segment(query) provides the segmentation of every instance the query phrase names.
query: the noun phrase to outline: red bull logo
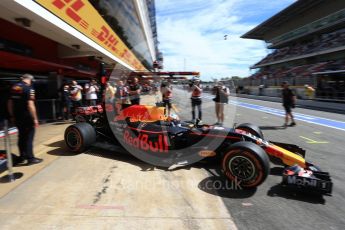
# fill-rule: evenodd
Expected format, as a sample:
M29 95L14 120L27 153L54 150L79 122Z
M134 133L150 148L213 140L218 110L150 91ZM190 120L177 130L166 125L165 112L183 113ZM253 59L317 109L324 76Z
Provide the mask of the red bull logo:
M20 86L17 85L12 87L12 92L14 93L18 93L19 94L23 92L23 88Z
M168 141L167 136L166 136L162 134L158 134L158 137L156 141L150 140L149 139L149 135L147 134L141 133L140 132L138 136L133 136L129 133L131 132L127 130L124 133L124 142L129 145L135 148L156 153L158 152L163 153L167 153L168 151Z

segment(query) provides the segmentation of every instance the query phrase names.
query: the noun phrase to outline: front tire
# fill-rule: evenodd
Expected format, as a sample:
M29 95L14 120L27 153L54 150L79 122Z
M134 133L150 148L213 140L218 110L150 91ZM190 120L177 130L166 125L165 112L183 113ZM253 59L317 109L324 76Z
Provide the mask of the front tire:
M65 131L64 138L67 146L72 152L79 153L83 152L89 148L90 146L96 142L96 132L93 126L88 123L84 122L80 123L79 123L69 126Z
M248 123L244 123L239 125L235 128L238 129L239 129L247 132L253 135L262 139L264 139L264 136L261 130L258 126Z
M254 188L258 186L264 182L267 177L269 173L269 159L266 153L262 148L255 144L251 142L238 142L233 144L224 155L222 161L222 168L225 175L229 180L234 181L241 181L240 186L247 188Z

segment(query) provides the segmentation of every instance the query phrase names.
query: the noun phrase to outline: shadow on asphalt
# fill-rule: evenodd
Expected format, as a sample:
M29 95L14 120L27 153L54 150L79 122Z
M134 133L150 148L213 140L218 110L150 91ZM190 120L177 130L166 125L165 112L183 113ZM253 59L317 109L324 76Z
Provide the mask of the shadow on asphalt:
M52 123L52 125L57 125L55 126L60 125L72 124L70 125L75 124L71 121L60 121Z
M122 153L111 151L105 151L104 149L100 149L95 147L84 153L86 154L98 157L106 158L107 159L119 161L131 164L140 167L141 171L153 171L156 169L165 169L155 166L151 165L140 160L131 155L126 153Z
M12 179L16 180L21 178L24 174L20 172L14 172L12 176L12 178L8 175L6 175L0 178L0 183L9 183L14 182L10 179Z
M51 143L45 146L52 147L59 147L67 149L67 145L66 147L65 142L64 140L59 140L61 141L58 141Z
M288 128L284 126L260 126L258 127L262 130L282 130Z
M211 176L204 179L198 184L198 188L203 191L207 193L225 198L230 198L237 199L248 198L252 196L257 192L257 188L252 188L250 189L241 187L240 181L229 181L223 174L216 161L214 161L205 164L203 168L208 172Z
M198 162L192 165L177 168L173 170L169 170L166 168L154 166L150 164L144 162L127 153L125 153L122 151L105 150L101 148L94 147L82 154L92 155L91 156L106 158L106 159L119 161L131 164L139 167L141 171L152 171L156 169L168 171L181 170L189 170L192 168L203 168L207 170L212 176L208 177L201 181L198 185L199 189L207 193L223 197L232 198L244 198L252 196L256 191L256 189L248 190L244 190L235 186L237 185L228 181L225 177L219 176L221 173L218 167L218 162L214 161ZM71 156L75 156L76 154L71 152L65 145L64 141L58 141L47 146L52 147L57 147L57 148L46 153L53 155L66 157ZM219 188L220 184L224 187Z
M270 188L270 189L267 193L268 196L275 197L280 197L288 199L301 201L311 203L319 204L323 204L325 203L325 199L321 195L317 194L313 194L299 190L295 190L286 187L281 184L278 184L274 186ZM270 170L270 175L277 176L282 176L284 169L284 167L280 167L276 166L277 167L272 167Z
M204 179L198 184L198 188L203 191L207 193L225 198L230 198L237 199L248 198L252 196L256 193L257 189L256 188L252 189L247 189L240 187L240 183L228 181L225 177L221 176L211 176Z
M269 191L267 193L268 196L273 197L280 197L291 200L295 200L309 203L318 204L325 204L325 200L322 195L317 194L313 194L301 191L290 189L286 187L281 184L277 184L277 185L271 187Z
M64 140L59 141L55 142L54 142L47 145L49 147L56 147L56 149L47 152L47 154L48 154L56 156L73 156L77 155L77 154L70 151L65 144Z
M270 175L277 176L281 176L283 175L284 167L272 167L270 170Z
M132 164L137 166L141 168L141 171L151 171L158 167L153 166L139 160L133 156L122 152L108 151L96 147L92 147L92 148L85 152L80 154L85 154L93 156L100 157L112 160L120 161ZM47 154L58 156L68 157L69 156L75 156L79 154L75 153L74 153L70 151L63 140L60 141L56 142L55 142L48 145L50 147L58 147L55 149L47 152Z
M228 181L221 173L221 172L216 161L208 161L206 162L200 162L183 167L178 168L173 170L189 170L192 168L202 168L206 170L210 176L202 180L198 185L199 189L207 193L225 198L229 198L238 199L251 197L256 193L257 189L245 189L240 187L240 183ZM153 166L140 160L129 154L119 151L107 151L100 148L94 147L82 154L84 154L119 161L131 164L139 167L141 171L153 171L156 169L168 171L168 169L161 167ZM280 184L277 184L268 191L267 195L273 197L280 197L288 199L318 204L323 204L326 202L321 195L311 195L308 193L302 193L294 191L284 187ZM75 156L76 154L69 151L65 145L64 141L59 141L50 144L49 147L57 147L57 148L46 153L48 154L66 157L71 156ZM270 171L270 175L278 176L282 176L283 167L273 167Z

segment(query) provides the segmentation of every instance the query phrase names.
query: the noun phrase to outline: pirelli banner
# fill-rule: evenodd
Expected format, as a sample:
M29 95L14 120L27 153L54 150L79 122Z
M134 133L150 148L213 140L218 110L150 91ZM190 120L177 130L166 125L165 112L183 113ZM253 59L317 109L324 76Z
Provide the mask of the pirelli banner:
M100 15L96 9L90 4L88 0L32 0L40 5L89 38L118 58L136 70L147 70L132 52L128 48L124 42L117 35Z

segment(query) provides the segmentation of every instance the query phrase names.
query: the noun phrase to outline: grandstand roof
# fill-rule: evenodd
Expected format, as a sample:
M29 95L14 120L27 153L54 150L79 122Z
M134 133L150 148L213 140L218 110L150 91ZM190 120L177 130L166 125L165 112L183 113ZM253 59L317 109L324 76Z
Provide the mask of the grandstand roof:
M264 36L267 32L271 31L280 26L285 22L296 17L298 15L319 4L325 0L298 0L292 4L278 13L262 23L253 29L241 36L241 38L246 38L253 39L264 40Z

